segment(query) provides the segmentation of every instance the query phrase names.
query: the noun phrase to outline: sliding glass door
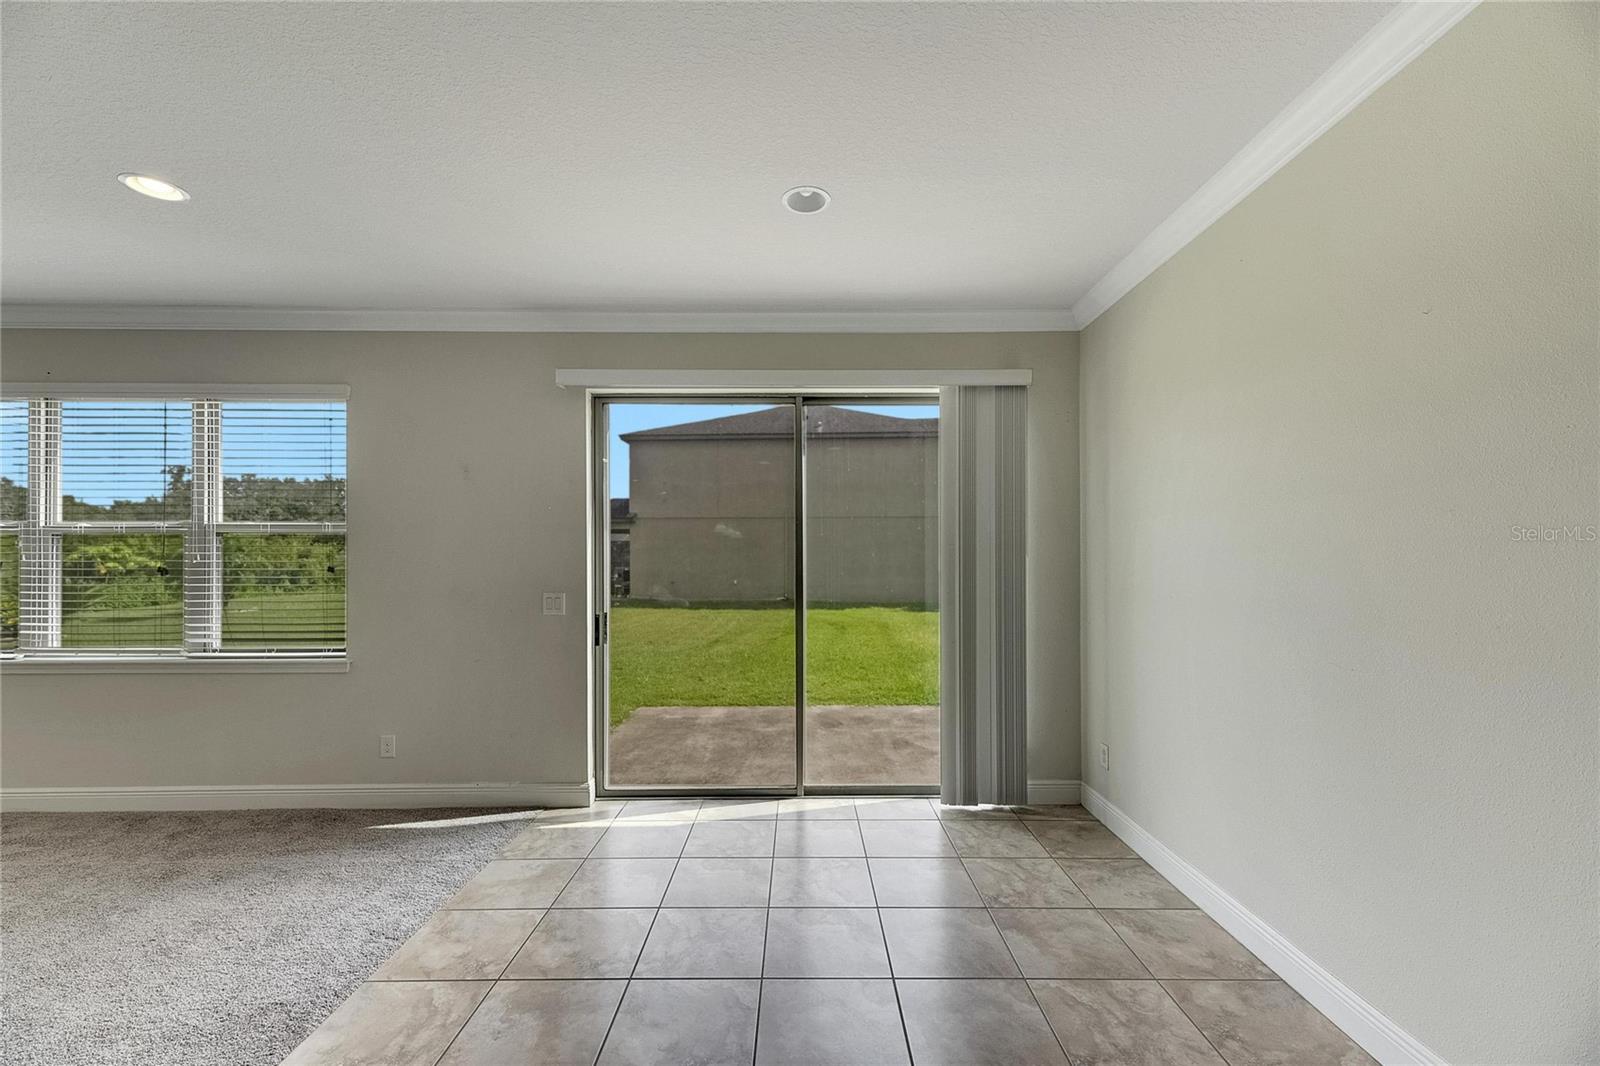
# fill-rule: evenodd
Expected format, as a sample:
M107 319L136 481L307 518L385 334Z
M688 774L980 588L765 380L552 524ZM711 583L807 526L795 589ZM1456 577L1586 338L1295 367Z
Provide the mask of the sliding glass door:
M606 447L608 614L599 624L607 663L608 723L602 738L607 760L604 782L612 789L794 789L796 782L796 406L792 403L618 401L603 404Z
M813 401L804 404L805 614L805 685L804 776L807 786L856 786L863 790L935 784L939 778L939 662L937 546L938 404L849 404Z
M937 403L931 398L795 398L608 398L596 404L597 601L603 606L596 618L599 784L605 792L757 792L934 790L938 779L938 644L936 551Z

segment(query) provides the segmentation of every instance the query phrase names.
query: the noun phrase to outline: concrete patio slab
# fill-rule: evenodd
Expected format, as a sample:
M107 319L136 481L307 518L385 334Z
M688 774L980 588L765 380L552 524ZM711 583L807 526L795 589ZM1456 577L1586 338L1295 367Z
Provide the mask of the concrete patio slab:
M793 707L642 707L610 734L610 783L614 786L794 787L795 724ZM937 706L819 706L806 709L807 784L853 785L936 784L939 779Z

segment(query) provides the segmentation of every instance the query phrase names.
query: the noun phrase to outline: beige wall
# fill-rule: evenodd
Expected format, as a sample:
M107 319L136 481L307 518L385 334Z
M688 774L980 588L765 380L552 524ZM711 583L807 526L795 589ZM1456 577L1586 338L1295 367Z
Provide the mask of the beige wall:
M1110 772L1084 759L1090 785L1437 1053L1459 1064L1600 1061L1597 920L1597 581L1600 547L1592 538L1600 483L1596 89L1599 6L1485 5L1097 321L1082 336L1085 750L1110 745ZM1579 537L1542 541L1517 527L1579 527Z
M588 779L585 404L583 392L555 388L556 367L797 368L1030 368L1035 372L1033 567L1041 592L1032 603L1030 645L1043 650L1030 666L1030 772L1039 779L1078 777L1077 575L1076 336L1071 334L917 335L573 335L92 331L0 332L0 370L8 380L349 383L349 609L351 670L345 675L8 675L0 683L0 784L5 787L504 782L571 783ZM568 616L541 616L539 592L567 591ZM398 758L377 758L378 734L398 735Z
M768 601L792 598L794 582L794 446L790 439L678 439L668 438L638 440L630 445L630 597L638 599L704 601ZM807 509L807 597L812 602L937 604L937 437L813 437L806 449Z

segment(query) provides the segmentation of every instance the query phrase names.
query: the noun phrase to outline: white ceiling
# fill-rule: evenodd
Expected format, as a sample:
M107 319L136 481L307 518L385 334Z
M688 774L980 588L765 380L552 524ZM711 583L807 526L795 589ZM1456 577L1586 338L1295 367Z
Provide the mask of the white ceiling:
M0 296L9 303L169 305L245 308L738 312L1066 310L1384 16L1389 3L735 4L61 4L3 5ZM194 198L181 206L140 198L113 180L122 170L178 181ZM801 182L828 188L834 202L815 217L785 212L779 194Z

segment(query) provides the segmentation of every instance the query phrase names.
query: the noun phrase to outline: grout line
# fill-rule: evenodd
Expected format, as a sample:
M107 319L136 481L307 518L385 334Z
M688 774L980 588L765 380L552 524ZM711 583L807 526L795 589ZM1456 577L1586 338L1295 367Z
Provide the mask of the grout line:
M1223 1062L1231 1064L1231 1060L1227 1059L1209 1036L1187 1012L1166 987L1164 981L1157 979L1156 983L1168 998L1179 1010L1192 1026L1207 1043Z
M1105 915L1102 908L1095 906L1093 912L1113 933L1148 976L1152 980L1158 980L1150 969L1148 964L1138 954L1126 940L1115 926Z
M1066 1050L1064 1044L1049 1019L1048 1015L1043 1009L1031 985L1031 981L1021 967L1015 956L1014 952L995 919L993 913L994 908L989 905L988 901L984 899L980 890L979 896L984 905L985 915L990 918L991 924L1017 970L1018 974L1029 994L1030 1000L1034 1002L1040 1016L1046 1023L1047 1028L1055 1039L1065 1061L1071 1066L1075 1065ZM966 870L964 861L961 867ZM969 881L972 877L968 872ZM1052 909L1065 909L1063 908L1048 908ZM1042 841L1038 842L1043 846ZM974 881L974 890L976 886Z
M414 978L371 980L360 982L364 985L510 983L514 984L606 982L629 980L621 977L558 977L505 978L499 981L485 978ZM1151 978L1127 977L1064 977L1060 978L1023 978L1029 980L1076 982L1105 982L1183 984L1190 983L1228 983L1244 985L1287 984L1280 978ZM644 982L698 980L727 981L756 979L747 977L710 977L642 976L631 979ZM906 980L927 981L1016 981L1016 977L984 977L937 976L901 978ZM810 977L774 977L773 980L814 981L853 981L886 979L881 977L814 976ZM782 909L848 909L844 908L777 908ZM972 910L977 908L922 908Z
M764 916L760 975L758 981L758 994L755 1030L752 1045L752 1066L753 1066L759 1053L759 1032L761 1011L764 995L766 954L770 931L773 867L774 859L769 859L769 879L767 900Z
M435 1066L445 1058L461 1034L470 1023L493 992L495 986L498 982L492 982L466 1019L434 1061Z
M1207 1043L1218 1057L1225 1063L1230 1062L1221 1052L1210 1038L1188 1014L1167 989L1161 979L1156 977L1144 959L1140 957L1113 923L1112 924L1103 912L1107 910L1119 910L1131 908L1103 908L1095 904L1090 900L1091 905L1093 905L1095 914L1107 925L1141 966L1167 997L1179 1010L1195 1030ZM1071 875L1061 863L1059 858L1056 864L1062 868L1064 874L1071 880ZM1083 893L1086 899L1088 899L1087 893ZM1112 860L1099 860L1103 862ZM1080 886L1079 891L1083 892Z
M579 859L551 900L551 905L543 908L535 924L507 959L498 976L492 979L490 987L480 999L461 1026L451 1038L435 1061L435 1066L445 1058L460 1036L468 1026L502 979L512 963L553 908L554 903L587 859ZM463 884L463 888L483 872L490 863L498 860L500 854L496 852L495 856L485 861L484 865ZM427 920L431 920L433 916L444 912L448 909L442 905ZM525 861L562 861L560 860L521 860ZM474 908L470 910L486 910L486 908ZM497 909L523 909L521 908L495 908ZM532 822L537 825L537 817Z
M661 897L655 906L650 925L647 929L646 936L641 941L639 951L624 985L623 994L619 998L616 1010L596 1053L597 1063L613 1030L623 1004L634 980L638 966L648 942L672 881L676 874L678 866L682 858L682 852L687 845L688 835L686 834L678 856L674 863L673 870L663 888ZM699 810L697 806L695 813L697 819Z
M549 912L550 908L545 908L541 913L539 918L507 960L496 977L491 979L490 987L476 1005L465 1021L452 1037L435 1061L435 1066L442 1061L468 1026L502 979L512 963Z
M909 1030L904 1015L903 1005L900 998L897 978L895 973L892 955L888 947L886 933L882 920L882 909L877 896L875 882L870 857L864 857L863 861L867 868L869 879L869 887L873 893L874 905L874 913L879 923L880 935L883 940L886 960L890 970L889 979L896 1003L897 1014L901 1022L902 1034L909 1062L914 1060L909 1039Z

